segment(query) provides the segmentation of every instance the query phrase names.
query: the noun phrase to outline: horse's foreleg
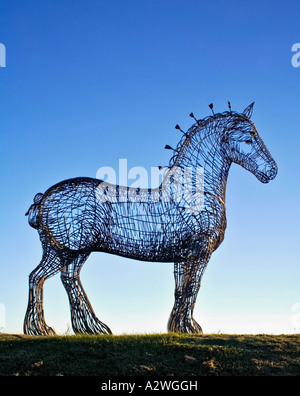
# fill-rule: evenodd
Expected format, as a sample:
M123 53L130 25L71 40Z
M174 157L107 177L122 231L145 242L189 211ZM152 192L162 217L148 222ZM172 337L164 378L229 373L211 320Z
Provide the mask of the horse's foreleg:
M46 279L57 273L61 268L61 259L53 249L44 249L43 257L40 264L31 273L29 277L29 300L24 322L24 333L30 335L55 335L54 330L45 323L43 305L43 285Z
M193 312L197 296L200 286L201 278L205 269L207 261L199 261L199 259L189 258L185 263L175 263L174 271L175 283L175 303L168 322L168 331L172 332L191 333L202 333L202 327L193 319Z
M75 333L100 334L111 334L111 330L97 318L83 288L79 277L81 268L88 256L88 254L84 255L80 255L68 265L63 268L61 274L61 278L68 295L70 304L72 325L73 329Z

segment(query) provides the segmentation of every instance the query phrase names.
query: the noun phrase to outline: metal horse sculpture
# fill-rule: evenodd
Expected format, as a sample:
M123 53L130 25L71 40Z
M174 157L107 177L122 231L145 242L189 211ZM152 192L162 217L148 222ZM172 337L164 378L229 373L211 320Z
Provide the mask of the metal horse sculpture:
M45 323L43 308L43 285L46 279L60 272L62 282L68 294L71 312L72 326L75 333L97 334L102 333L111 334L111 329L97 318L81 284L79 271L92 251L100 251L140 260L156 262L175 262L175 303L168 322L168 330L174 332L202 333L202 329L192 316L202 276L212 254L223 241L226 224L225 195L228 173L232 163L238 164L254 174L263 184L275 178L277 171L277 166L259 135L251 118L253 103L241 113L233 112L229 103L229 111L215 114L211 105L213 115L198 121L191 112L195 122L187 132L183 132L182 138L174 151L165 177L181 169L202 167L204 180L201 205L197 201L193 207L183 194L174 199L174 194L180 186L180 182L174 183L169 199L164 199L164 189L135 189L122 186L113 186L97 179L87 178L77 178L63 181L51 187L43 194L37 194L28 212L30 225L38 230L43 249L43 256L39 265L34 269L29 278L29 301L24 323L24 333L35 335L50 335L56 332ZM191 188L195 187L195 176L184 181ZM114 199L110 198L109 190L113 187L115 192ZM134 194L135 200L128 199Z

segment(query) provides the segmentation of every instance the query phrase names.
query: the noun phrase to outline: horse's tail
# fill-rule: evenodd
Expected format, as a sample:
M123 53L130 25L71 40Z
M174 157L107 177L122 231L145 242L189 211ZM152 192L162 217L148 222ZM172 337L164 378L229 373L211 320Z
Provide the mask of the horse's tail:
M41 193L37 193L34 198L34 202L30 207L25 216L29 216L28 221L31 227L36 228L36 230L39 226L38 221L39 207L42 199L44 195Z

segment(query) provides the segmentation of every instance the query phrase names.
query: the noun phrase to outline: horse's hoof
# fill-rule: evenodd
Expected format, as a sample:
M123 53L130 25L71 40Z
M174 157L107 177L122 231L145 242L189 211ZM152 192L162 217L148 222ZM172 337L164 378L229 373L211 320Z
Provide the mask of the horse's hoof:
M182 321L181 319L177 319L173 317L171 317L168 323L168 330L169 332L180 333L201 334L203 334L203 331L200 325L193 319L189 321Z

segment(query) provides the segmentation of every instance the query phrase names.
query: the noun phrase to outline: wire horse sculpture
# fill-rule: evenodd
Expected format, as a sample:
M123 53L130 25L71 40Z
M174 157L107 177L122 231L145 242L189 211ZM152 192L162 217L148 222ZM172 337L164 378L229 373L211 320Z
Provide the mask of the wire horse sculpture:
M232 163L238 164L254 174L263 184L277 177L277 166L259 135L251 118L254 102L241 113L233 112L229 101L229 111L215 114L211 105L212 115L198 121L191 112L195 122L186 133L176 126L183 134L173 154L160 187L155 189L146 189L111 185L98 179L80 177L63 181L51 187L43 194L37 194L28 212L30 225L38 230L43 250L42 261L29 275L29 301L24 323L24 333L34 335L54 335L54 330L45 323L43 307L43 285L46 279L60 272L62 282L69 297L72 325L74 333L111 334L109 327L97 318L80 281L80 270L92 251L100 251L140 260L156 262L174 262L175 290L175 302L168 323L168 332L202 333L201 326L193 319L193 312L202 276L212 254L223 241L226 223L225 196L228 172ZM197 193L197 177L186 169L202 167L203 189ZM190 191L195 191L192 201L179 191L183 185ZM162 188L166 180L173 180L171 189ZM184 183L178 175L184 168Z

